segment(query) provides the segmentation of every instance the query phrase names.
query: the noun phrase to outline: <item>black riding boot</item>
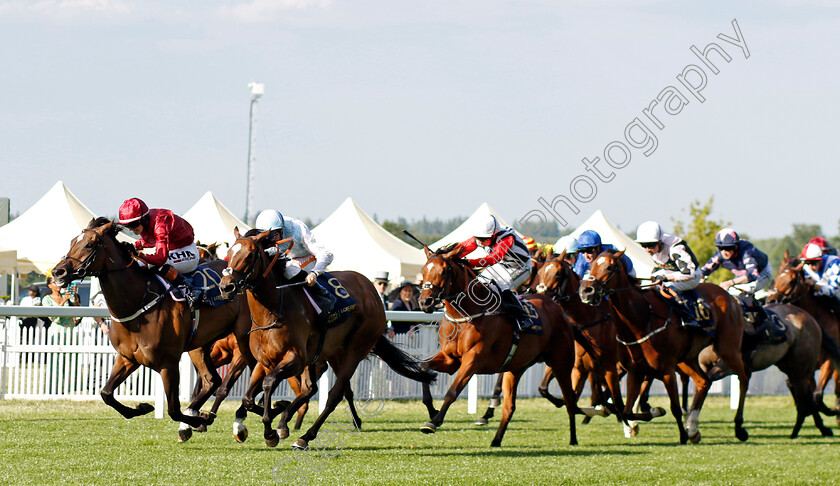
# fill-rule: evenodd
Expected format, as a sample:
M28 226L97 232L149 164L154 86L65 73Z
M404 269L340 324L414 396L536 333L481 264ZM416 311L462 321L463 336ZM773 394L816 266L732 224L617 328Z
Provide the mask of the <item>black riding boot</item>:
M501 294L501 304L505 313L511 317L515 323L515 327L514 331L517 333L521 331L524 326L528 322L529 316L517 298L511 290L504 290Z
M169 265L165 263L160 269L159 273L174 286L178 289L187 301L191 308L195 308L200 302L202 294L201 289L193 288L184 275L177 271Z
M320 326L326 324L326 320L336 301L336 297L324 288L317 280L315 285L308 288L309 293L312 298L321 311L317 316L316 320L316 324ZM309 272L301 271L287 281L291 283L301 282L305 280Z

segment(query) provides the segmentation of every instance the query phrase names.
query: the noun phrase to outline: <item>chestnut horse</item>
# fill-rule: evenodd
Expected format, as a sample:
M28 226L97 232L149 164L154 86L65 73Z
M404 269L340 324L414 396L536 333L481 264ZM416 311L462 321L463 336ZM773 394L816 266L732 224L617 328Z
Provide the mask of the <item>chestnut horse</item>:
M516 387L524 371L538 361L543 361L556 371L570 420L570 445L577 444L574 415L585 413L577 406L570 378L574 357L573 332L561 308L548 297L540 295L529 295L527 299L536 309L542 319L543 335L524 333L516 345L511 319L498 310L498 297L491 293L476 278L476 274L463 259L456 257L457 251L446 247L433 252L424 247L428 259L422 270L423 281L419 301L422 310L432 313L441 302L446 310L446 319L440 326L440 351L423 366L450 374L457 373L438 412L433 406L430 387L423 385L423 401L429 413L430 421L420 428L423 433L434 433L442 424L448 410L473 375L504 372L503 386L504 406L500 424L491 446L499 447L507 426L515 409Z
M155 408L146 402L132 408L124 405L114 398L114 390L132 373L142 365L154 370L161 375L167 400L168 414L175 421L182 422L178 440L186 440L185 431L212 422L212 417L206 414L199 414L198 410L220 384L221 380L210 360L210 348L215 341L231 332L237 324L247 326L250 320L247 304L244 299L235 298L228 303L215 307L201 306L198 315L199 324L196 330L192 328L189 306L184 302L175 301L152 272L135 264L136 253L130 244L117 242L119 227L108 219L100 217L94 220L71 243L70 249L62 260L52 271L53 278L59 285L66 286L72 281L90 275L99 277L112 319L109 338L117 354L109 379L101 391L102 400L126 418L131 418L151 412ZM179 362L183 352L188 352L201 377L202 387L185 414L180 411L179 392ZM209 264L219 273L224 269L224 261Z
M624 252L607 251L598 255L580 286L580 297L585 304L598 305L607 296L616 318L618 339L624 344L642 350L649 371L643 371L641 366L635 366L628 371L627 390L624 419L649 421L665 411L660 409L644 413L632 413L631 408L639 393L641 373L653 376L663 381L669 396L671 409L679 429L680 443L684 444L689 440L697 444L702 436L697 428L700 411L712 382L698 363L698 355L708 344L713 344L715 351L740 380L740 401L734 421L736 438L743 441L748 439L748 432L743 427L743 409L750 376L742 360L741 349L744 327L744 320L741 307L734 298L717 285L700 284L695 290L699 297L711 306L710 312L714 328L714 336L709 336L697 329L688 329L681 326L679 318L668 303L653 290L643 291L638 287L636 279L630 277L620 262ZM676 376L677 366L692 378L697 389L687 421L688 433L683 425Z
M785 328L785 339L782 343L768 344L758 344L751 354L749 369L751 373L762 370L774 365L787 376L787 385L792 395L797 413L796 420L790 438L796 438L807 416L811 415L817 428L824 437L833 435L832 431L824 425L813 396L811 382L817 366L820 350L823 345L823 332L814 318L800 307L786 304L770 304L764 307L770 313L777 314ZM709 373L710 380L718 380L730 374L728 367L719 360L713 348L709 346L700 353L700 366ZM840 360L840 351L835 344L831 348L832 359L836 361Z
M267 231L244 238L235 228L236 241L228 253L228 264L220 285L224 296L245 291L253 320L250 326L249 352L267 372L262 381L262 390L269 398L278 381L305 372L302 392L280 414L277 433L272 427L273 416L266 405L263 417L265 443L272 447L288 435L287 419L317 392L318 364L328 362L337 378L329 393L325 408L308 431L293 443L294 448L306 449L316 437L319 429L344 396L352 397L349 382L360 361L372 352L377 355L399 374L426 383L434 381L434 374L420 368L420 363L398 349L384 336L386 321L383 304L371 281L357 272L334 272L335 283L356 300L355 307L341 324L327 329L315 324L316 313L302 286L285 284L271 267L283 268L286 259L269 257L265 249L290 242L281 239L278 231ZM243 403L251 410L260 382L253 378Z
M786 250L779 272L774 281L773 289L766 301L771 302L790 303L802 308L816 319L826 336L830 337L835 343L840 342L840 316L833 313L825 303L813 295L813 284L808 282L805 278L803 269L804 263L795 258L791 258ZM820 355L819 378L814 394L815 401L823 414L835 416L840 412L840 373L836 371L827 352L823 350ZM828 409L823 400L823 392L833 374L834 378L836 399L834 409ZM840 426L840 416L837 421Z

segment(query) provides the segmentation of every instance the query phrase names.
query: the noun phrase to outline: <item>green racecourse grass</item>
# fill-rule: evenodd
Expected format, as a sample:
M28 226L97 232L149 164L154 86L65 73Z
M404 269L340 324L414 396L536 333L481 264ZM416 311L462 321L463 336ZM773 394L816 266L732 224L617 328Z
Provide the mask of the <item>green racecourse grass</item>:
M421 434L418 427L427 421L420 402L386 401L380 414L366 419L361 433L352 433L342 405L331 418L339 425L324 425L332 440L324 453L336 456L322 460L320 471L307 470L309 484L514 484L518 485L539 484L837 484L840 480L840 438L821 438L809 418L798 440L788 439L795 415L790 396L748 397L745 423L751 439L741 444L734 436L728 399L710 396L701 416L702 443L679 446L676 427L670 414L642 427L640 436L626 440L613 417L595 419L587 425L578 424L578 446L569 446L567 414L541 399L521 399L500 449L490 449L499 413L488 428L473 427L476 416L466 414L466 400L460 400L451 408L446 421L434 436ZM292 461L300 471L308 468L300 459L316 459L317 455L295 458L288 439L272 450L263 445L261 422L253 415L248 418L250 436L245 444L235 443L230 432L235 404L226 402L210 432L195 435L187 444L177 444L177 423L148 416L126 420L100 402L37 402L0 400L0 484L121 484L132 485L171 484L273 484L272 469L277 463L280 476L293 473ZM665 405L665 397L653 397L653 405ZM303 476L286 484L305 484ZM833 417L825 420L837 432ZM309 415L305 427L315 418Z

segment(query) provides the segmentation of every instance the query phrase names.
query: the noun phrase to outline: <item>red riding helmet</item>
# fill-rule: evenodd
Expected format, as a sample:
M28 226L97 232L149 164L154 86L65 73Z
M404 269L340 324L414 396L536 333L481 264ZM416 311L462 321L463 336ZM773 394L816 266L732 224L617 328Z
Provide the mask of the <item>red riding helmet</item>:
M800 255L800 260L805 262L814 261L820 261L823 255L823 252L819 245L814 243L808 243L803 249Z
M141 218L149 213L149 209L145 203L138 198L132 198L123 202L119 209L119 218L118 223L125 225L140 220Z

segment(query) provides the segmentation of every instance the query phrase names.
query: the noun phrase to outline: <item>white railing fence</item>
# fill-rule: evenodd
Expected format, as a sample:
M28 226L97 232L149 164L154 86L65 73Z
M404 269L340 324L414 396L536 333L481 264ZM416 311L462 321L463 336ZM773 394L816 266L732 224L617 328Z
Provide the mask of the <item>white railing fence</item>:
M49 336L44 329L35 328L21 329L19 317L45 314L40 307L0 306L0 317L7 316L0 325L0 398L15 399L55 399L96 400L110 374L116 354L105 335L99 329L93 317L107 317L107 309L85 307L49 308L51 314L84 317L78 326ZM370 356L360 364L351 382L355 396L387 399L420 399L422 395L421 385L397 374L376 356ZM407 352L421 359L433 356L439 347L436 322L441 315L388 311L388 318L394 321L428 321L411 333L396 335L393 342ZM115 392L119 398L127 400L155 400L162 415L162 405L159 376L149 368L141 367ZM750 384L750 394L788 394L784 376L777 368L754 374ZM519 397L538 397L538 388L546 365L538 364L524 374L517 391ZM495 383L495 375L483 375L475 378L469 389L471 412L475 407L475 396L490 397ZM188 401L196 379L195 371L185 353L181 363L181 400ZM242 399L251 374L246 370L231 391L228 398L234 400ZM432 389L433 396L440 399L451 384L452 376L440 374ZM730 393L729 379L714 383L712 393L719 394ZM291 397L291 391L287 383L283 383L275 393L274 397ZM334 380L330 371L321 381L321 392ZM664 395L664 388L658 381L653 388L653 394ZM560 395L559 388L554 381L549 389L552 394ZM228 367L223 367L219 369L223 377ZM826 393L834 391L831 386Z

